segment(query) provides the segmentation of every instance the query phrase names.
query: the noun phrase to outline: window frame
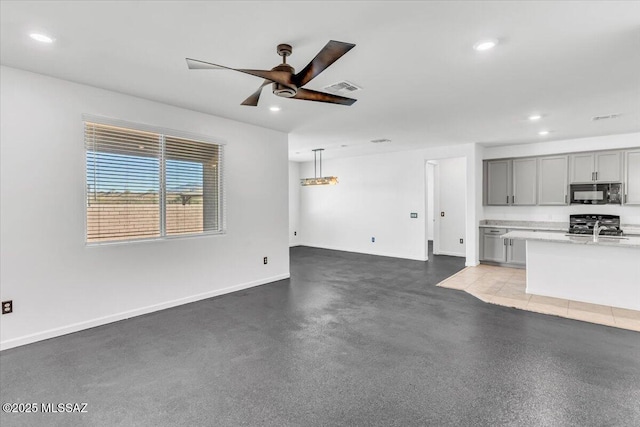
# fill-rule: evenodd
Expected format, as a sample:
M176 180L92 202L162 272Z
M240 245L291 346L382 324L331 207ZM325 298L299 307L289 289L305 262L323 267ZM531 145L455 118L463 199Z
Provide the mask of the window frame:
M84 242L86 247L92 247L150 242L167 241L178 239L187 239L226 235L226 169L225 165L226 141L210 136L166 128L88 114L82 114L82 133L84 197L83 201L84 207ZM159 206L160 236L154 237L131 238L116 240L98 241L92 242L88 241L88 213L87 152L85 130L87 123L125 128L134 131L148 132L158 134L160 141L161 154L159 160ZM165 137L172 137L186 139L218 146L219 153L218 170L218 211L219 225L217 230L166 235L166 174Z

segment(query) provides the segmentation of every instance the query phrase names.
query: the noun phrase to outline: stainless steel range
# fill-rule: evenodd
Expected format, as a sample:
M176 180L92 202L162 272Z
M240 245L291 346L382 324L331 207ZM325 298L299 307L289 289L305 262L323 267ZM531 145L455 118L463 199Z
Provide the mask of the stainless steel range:
M593 235L596 222L598 222L600 229L599 235L617 236L622 234L622 230L620 228L620 217L616 215L584 214L578 214L576 215L570 215L569 232L571 234L584 234Z

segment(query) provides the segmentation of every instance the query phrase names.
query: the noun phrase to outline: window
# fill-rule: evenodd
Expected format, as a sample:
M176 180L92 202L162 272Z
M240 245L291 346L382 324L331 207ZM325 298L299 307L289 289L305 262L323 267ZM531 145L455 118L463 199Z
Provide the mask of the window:
M158 238L180 235L223 232L222 163L222 146L214 143L150 132L89 122L85 122L87 204L86 229L87 243L93 243Z

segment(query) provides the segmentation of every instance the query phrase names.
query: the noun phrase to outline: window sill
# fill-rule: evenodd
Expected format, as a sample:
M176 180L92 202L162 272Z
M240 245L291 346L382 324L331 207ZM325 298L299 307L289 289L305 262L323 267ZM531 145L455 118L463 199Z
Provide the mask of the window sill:
M90 248L109 246L115 246L137 244L141 244L153 242L161 242L202 238L217 236L223 236L227 235L226 231L221 231L201 233L184 234L180 235L149 238L125 240L98 242L85 242L85 247Z

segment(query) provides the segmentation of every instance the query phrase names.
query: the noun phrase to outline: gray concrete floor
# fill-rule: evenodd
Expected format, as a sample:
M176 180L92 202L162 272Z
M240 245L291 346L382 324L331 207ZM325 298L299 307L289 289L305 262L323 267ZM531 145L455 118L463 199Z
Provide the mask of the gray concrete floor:
M304 426L359 425L402 426L428 425L439 426L625 426L640 425L640 333L486 304L465 293L434 286L441 280L464 267L462 258L435 256L427 263L302 247L291 249L291 279L123 321L2 352L0 356L0 397L4 402L87 402L87 414L0 414L2 426L139 426L236 426L241 425Z

